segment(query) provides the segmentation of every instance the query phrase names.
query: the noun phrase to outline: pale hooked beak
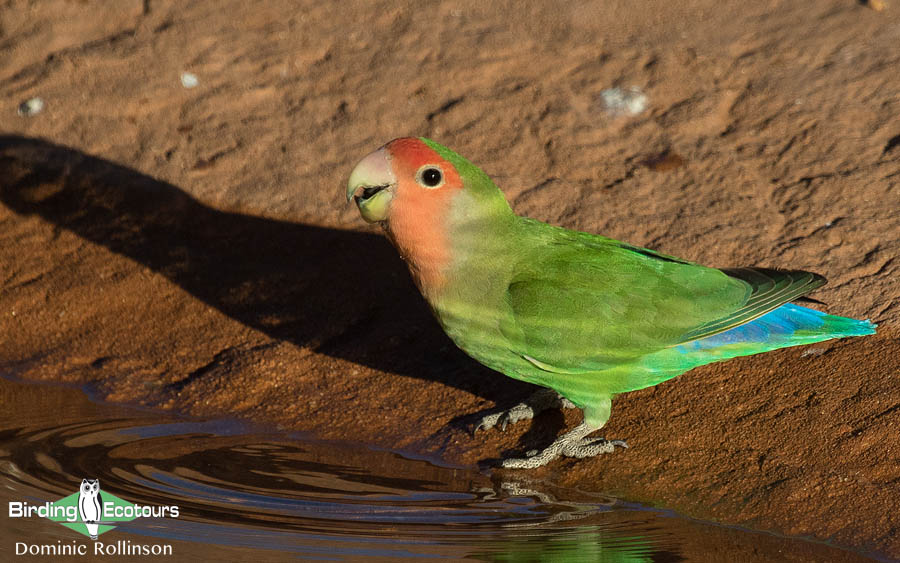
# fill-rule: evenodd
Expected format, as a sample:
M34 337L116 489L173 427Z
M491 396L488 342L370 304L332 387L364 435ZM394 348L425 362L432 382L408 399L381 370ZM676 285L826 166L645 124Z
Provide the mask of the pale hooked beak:
M383 147L368 155L359 162L351 173L347 188L347 201L354 199L362 217L369 223L383 221L388 217L396 183L396 179L391 168L390 156Z

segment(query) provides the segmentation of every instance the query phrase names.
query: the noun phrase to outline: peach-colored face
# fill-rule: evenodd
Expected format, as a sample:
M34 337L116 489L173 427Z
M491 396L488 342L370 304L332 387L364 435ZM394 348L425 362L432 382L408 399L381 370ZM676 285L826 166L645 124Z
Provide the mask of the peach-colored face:
M454 197L463 190L463 183L455 167L418 138L401 138L392 141L363 158L352 171L347 185L347 199L355 201L363 218L369 222L379 222L384 226L402 256L408 263L415 279L424 292L443 286L445 271L450 259L450 247L447 229L447 220Z
M454 194L463 188L462 182L454 166L420 140L413 138L401 138L390 142L384 146L390 156L390 165L396 181L396 187L389 220L393 231L397 212L402 215L401 222L412 221L417 224L439 221L444 215Z
M400 252L408 261L419 284L423 289L438 290L443 284L443 272L449 262L450 252L446 222L453 197L463 189L462 181L454 166L420 140L413 138L402 138L390 142L385 147L390 157L391 169L396 180L396 185L387 222L387 228Z

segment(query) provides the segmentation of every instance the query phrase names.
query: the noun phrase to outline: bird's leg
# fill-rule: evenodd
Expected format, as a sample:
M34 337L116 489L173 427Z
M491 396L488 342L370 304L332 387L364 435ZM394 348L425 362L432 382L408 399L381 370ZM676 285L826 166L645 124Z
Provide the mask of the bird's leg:
M487 430L499 425L501 430L505 430L507 425L523 420L533 418L543 411L552 408L575 408L575 405L551 389L543 388L533 394L523 402L516 405L509 409L484 416L472 432L480 430Z
M621 440L608 440L601 438L589 438L588 435L600 428L591 425L586 420L575 428L559 437L550 446L539 452L529 452L529 457L523 458L512 458L503 460L501 465L505 468L529 469L542 466L561 456L577 458L591 457L605 453L612 453L616 446L628 448L627 443Z
M610 453L614 450L615 446L628 447L624 441L618 440L606 440L602 438L590 438L588 435L604 426L608 420L611 412L611 396L595 396L584 408L584 421L575 428L559 437L549 446L542 451L535 450L528 452L526 458L511 458L502 461L502 467L523 469L540 467L561 456L580 458L591 457L604 453Z

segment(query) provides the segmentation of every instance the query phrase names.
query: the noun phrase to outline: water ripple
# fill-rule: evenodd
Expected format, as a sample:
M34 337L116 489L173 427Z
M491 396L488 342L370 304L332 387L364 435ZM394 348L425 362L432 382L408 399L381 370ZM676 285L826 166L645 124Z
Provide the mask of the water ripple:
M795 561L837 560L856 561L861 557L823 545L705 524L611 499L570 494L574 501L527 483L504 482L473 470L451 468L357 445L310 440L292 435L258 431L230 420L187 421L162 415L92 403L73 389L28 386L2 379L0 391L4 404L30 405L0 414L0 462L3 472L2 499L42 503L73 494L83 478L99 478L102 490L136 504L180 506L179 518L142 518L118 524L111 535L179 543L179 558L277 560L286 555L305 559L388 560L419 558L544 561L677 561L713 551L749 561L765 561L768 556L788 553ZM40 530L64 541L81 538L55 523ZM36 525L29 521L3 533L7 541L25 529ZM12 543L0 542L0 553Z

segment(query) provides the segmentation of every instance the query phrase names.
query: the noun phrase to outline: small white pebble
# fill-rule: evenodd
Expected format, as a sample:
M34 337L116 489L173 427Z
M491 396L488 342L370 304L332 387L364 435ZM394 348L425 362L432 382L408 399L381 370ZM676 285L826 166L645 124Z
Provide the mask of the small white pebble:
M44 107L44 101L39 97L34 97L23 102L18 106L17 113L21 116L29 117L40 113Z
M802 352L801 357L814 356L821 356L826 352L826 348L810 348Z
M608 114L612 116L634 116L646 110L648 103L648 97L643 93L639 87L634 86L627 88L619 88L617 87L603 90L600 94L605 109Z
M181 77L181 82L184 88L188 88L188 89L196 87L200 83L196 75L192 73L186 72L182 72Z

